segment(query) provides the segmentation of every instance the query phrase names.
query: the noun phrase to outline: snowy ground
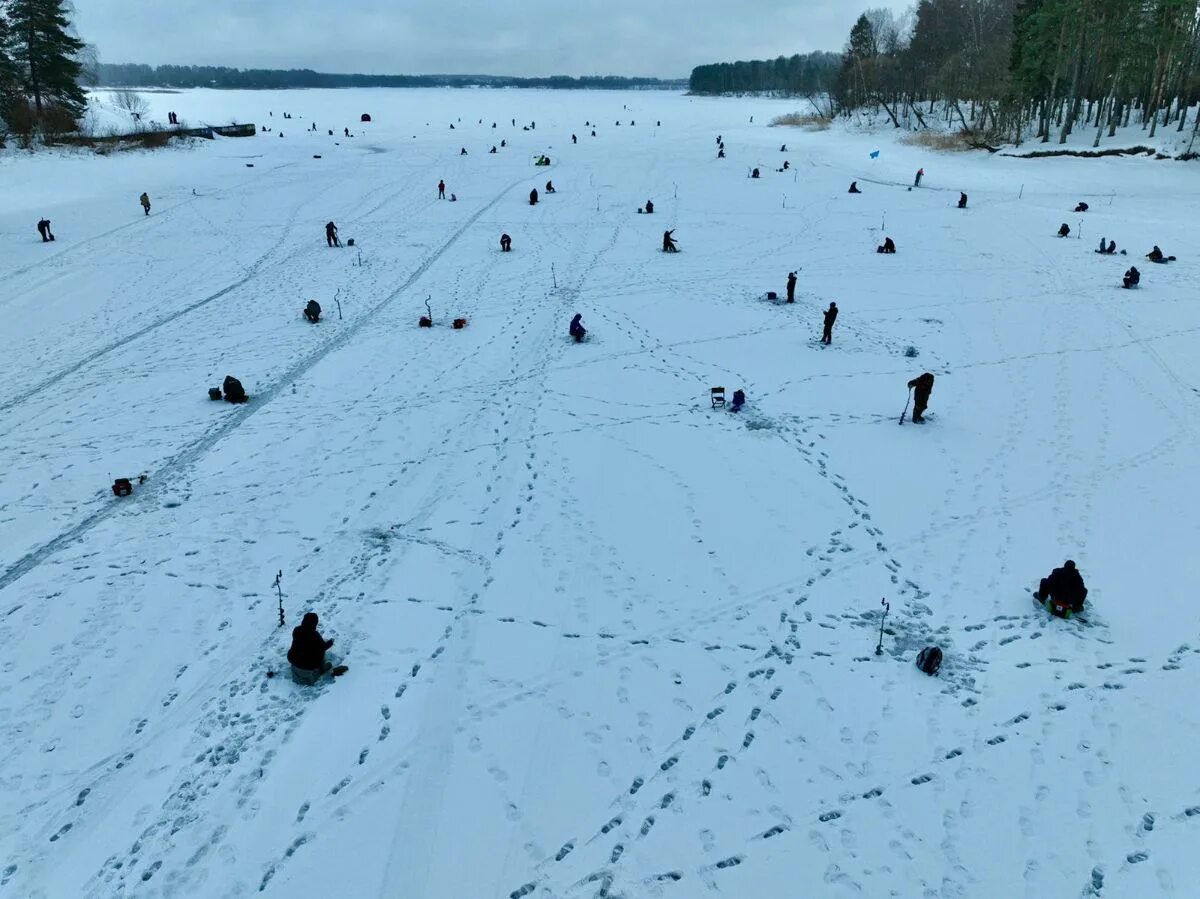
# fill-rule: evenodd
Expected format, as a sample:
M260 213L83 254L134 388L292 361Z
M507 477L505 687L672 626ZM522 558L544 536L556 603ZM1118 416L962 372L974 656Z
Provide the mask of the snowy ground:
M0 155L3 334L0 338L0 667L0 897L424 897L1193 896L1200 881L1196 607L1200 293L1196 292L1194 163L935 155L882 137L765 128L793 103L612 92L368 91L149 94L157 119L258 122L277 131L159 153ZM313 690L278 676L292 624L313 608L351 672ZM1027 588L1070 555L1092 587L1087 621L1048 620ZM897 426L910 377L936 373L929 424ZM1141 290L1120 290L1121 272L1157 243L1180 262L1142 268ZM709 387L745 388L751 404L740 416L709 408ZM240 377L253 398L242 408L206 399L227 373ZM936 641L948 659L936 680L912 666L917 649ZM821 310L833 299L842 309L831 348L819 345ZM332 218L358 249L326 249L321 225ZM113 476L150 475L129 500L111 496ZM800 267L795 306L765 301ZM288 628L279 628L272 579L282 569ZM892 604L881 656L875 654L881 596ZM581 347L565 337L576 310L592 333ZM530 208L527 193L550 177L559 191ZM679 256L657 252L666 227L678 228ZM317 327L299 317L310 296L326 308ZM41 244L33 226L45 214L59 239ZM1102 234L1131 256L1093 255ZM900 247L894 258L872 252L886 232ZM438 327L415 328L429 296ZM439 177L460 202L436 200ZM1054 237L1065 220L1083 239Z

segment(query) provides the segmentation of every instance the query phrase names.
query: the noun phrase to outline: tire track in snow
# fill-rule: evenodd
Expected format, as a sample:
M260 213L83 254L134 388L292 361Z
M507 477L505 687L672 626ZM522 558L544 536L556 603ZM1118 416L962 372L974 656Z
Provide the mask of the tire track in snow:
M280 393L335 350L342 348L381 312L422 277L463 235L472 226L524 179L518 179L503 189L488 203L471 216L436 250L419 265L405 281L332 339L294 364L280 379L257 394L255 400L239 409L228 419L164 462L149 478L150 487L145 493L147 499L153 498L172 474L190 466L257 412L267 406ZM4 590L61 550L85 535L120 510L123 505L110 503L95 510L78 523L24 556L0 574L0 591Z

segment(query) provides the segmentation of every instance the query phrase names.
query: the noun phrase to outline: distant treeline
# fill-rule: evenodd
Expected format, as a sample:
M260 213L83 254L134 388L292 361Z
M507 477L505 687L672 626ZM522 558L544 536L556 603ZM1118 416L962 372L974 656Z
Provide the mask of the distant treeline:
M100 63L97 71L98 87L204 88L253 89L386 87L390 88L463 87L633 90L634 89L683 89L687 83L682 80L611 76L583 76L516 77L477 75L378 75L323 73L305 69L280 70L201 66L122 64Z
M797 95L820 94L829 92L835 85L842 62L839 54L827 52L816 52L766 60L743 61L698 66L692 71L689 81L689 91L696 94L713 94L763 92Z

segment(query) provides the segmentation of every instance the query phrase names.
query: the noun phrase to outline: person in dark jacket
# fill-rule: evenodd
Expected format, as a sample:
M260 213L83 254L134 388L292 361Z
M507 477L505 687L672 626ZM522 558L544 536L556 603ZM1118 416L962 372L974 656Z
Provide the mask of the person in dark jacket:
M1061 238L1065 238L1069 236L1070 232L1070 228L1066 223L1062 223L1058 232L1058 236Z
M340 241L337 234L337 228L334 222L330 221L325 226L325 230L327 241L327 245L330 247L335 247L340 246Z
M756 179L760 178L760 171L757 167L752 169L751 178Z
M857 182L853 181L849 188L848 193L853 194L858 194L862 192L857 186Z
M795 290L797 282L797 276L794 271L789 273L787 279L787 298L786 302L790 303L794 303L795 297Z
M1175 261L1176 257L1174 256L1166 256L1156 244L1150 253L1146 254L1146 258L1152 262L1162 264L1172 261Z
M445 199L445 190L446 186L444 180L439 180L438 187L438 199Z
M511 245L512 241L510 236L506 233L502 233L500 240L500 245L503 252L509 252L511 249Z
M960 197L956 208L966 208L968 199L966 192L960 192Z
M1048 577L1041 580L1036 598L1042 603L1052 599L1069 604L1073 612L1079 613L1083 608L1088 591L1074 561L1067 559L1062 567L1054 569Z
M1089 210L1089 205L1085 202L1080 201L1077 205L1073 211L1079 213L1085 212Z
M578 343L583 341L586 336L586 330L581 323L581 314L577 313L571 320L569 328L569 335Z
M924 416L934 383L934 375L927 372L910 381L907 386L914 391L914 404L912 419L913 423L924 423Z
M731 411L738 412L742 409L746 401L745 391L740 388L734 391L732 399Z
M325 640L317 630L318 616L313 612L309 612L304 615L301 625L293 629L292 644L286 656L291 666L293 677L298 683L309 685L315 684L322 675L332 667L325 660L326 651L335 643L332 639Z
M893 240L889 237L885 237L884 243L877 248L877 253L888 254L895 254L896 250L896 246Z
M726 158L724 148L720 147L718 151L717 158L722 158L720 159ZM593 134L594 137L594 131Z
M651 200L647 200L645 206L645 214L653 214L654 210L654 205Z
M1140 272L1133 266L1123 275L1123 287L1127 289L1140 285Z
M537 204L539 196L536 188L530 191L529 199L529 203L532 207Z
M144 214L148 216L150 214L151 202L148 193L144 192L139 196L139 201L144 210Z
M56 240L50 229L50 222L48 219L44 218L37 223L37 229L41 237L43 242L50 242Z
M319 303L315 300L309 300L306 305L303 311L303 315L309 322L314 324L318 323L322 311Z
M551 181L547 181L545 187L545 191L547 194L556 193L555 189Z
M243 386L239 380L231 376L228 376L224 379L223 386L224 399L228 402L236 404L245 403L248 398Z
M491 154L497 154L498 152L497 148L494 144L488 153Z
M673 237L673 229L664 232L663 239L663 243L662 247L663 251L669 253L678 252L678 248Z
M822 342L827 345L831 344L832 338L832 328L836 320L839 311L835 302L831 302L824 314L824 321Z

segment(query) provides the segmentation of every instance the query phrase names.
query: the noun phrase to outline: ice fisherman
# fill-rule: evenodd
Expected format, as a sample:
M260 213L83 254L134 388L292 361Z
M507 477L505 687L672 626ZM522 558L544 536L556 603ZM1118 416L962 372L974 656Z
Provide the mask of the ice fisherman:
M888 254L896 254L896 246L891 237L885 237L884 243L877 248L877 253Z
M795 299L795 290L797 282L797 276L795 271L793 271L788 274L786 286L787 303L794 303Z
M664 231L662 248L664 252L672 253L673 252L678 252L678 248L673 236L673 229L671 230Z
M334 222L326 222L325 229L328 247L336 247L341 245L338 236L338 230Z
M932 373L926 372L916 378L909 381L907 385L910 390L914 390L914 404L912 419L913 423L924 423L924 413L927 409L929 398L933 388L935 378Z
M37 223L37 230L42 239L42 242L51 242L56 239L50 229L50 220L43 218Z
M317 629L318 615L314 612L308 612L303 616L302 623L293 630L292 643L287 654L287 659L291 666L293 678L298 683L309 685L315 684L323 674L331 670L332 666L325 658L326 652L334 643L333 639L324 639Z
M1054 569L1049 576L1041 580L1036 598L1042 602L1052 599L1069 604L1073 612L1080 612L1083 608L1088 591L1074 561L1066 560L1062 567Z
M1131 266L1123 276L1123 288L1128 289L1138 286L1140 283L1140 273L1135 266Z
M960 197L956 208L962 209L967 207L968 198L966 192L960 192Z
M832 339L832 329L838 315L839 310L835 302L831 301L829 306L824 314L822 343L830 346Z
M445 199L445 184L444 180L439 180L438 185L438 199Z
M506 233L502 233L500 240L500 244L502 252L507 252L511 251L512 238Z
M578 343L583 341L586 336L586 330L581 323L581 314L577 313L572 319L569 326L569 335Z

